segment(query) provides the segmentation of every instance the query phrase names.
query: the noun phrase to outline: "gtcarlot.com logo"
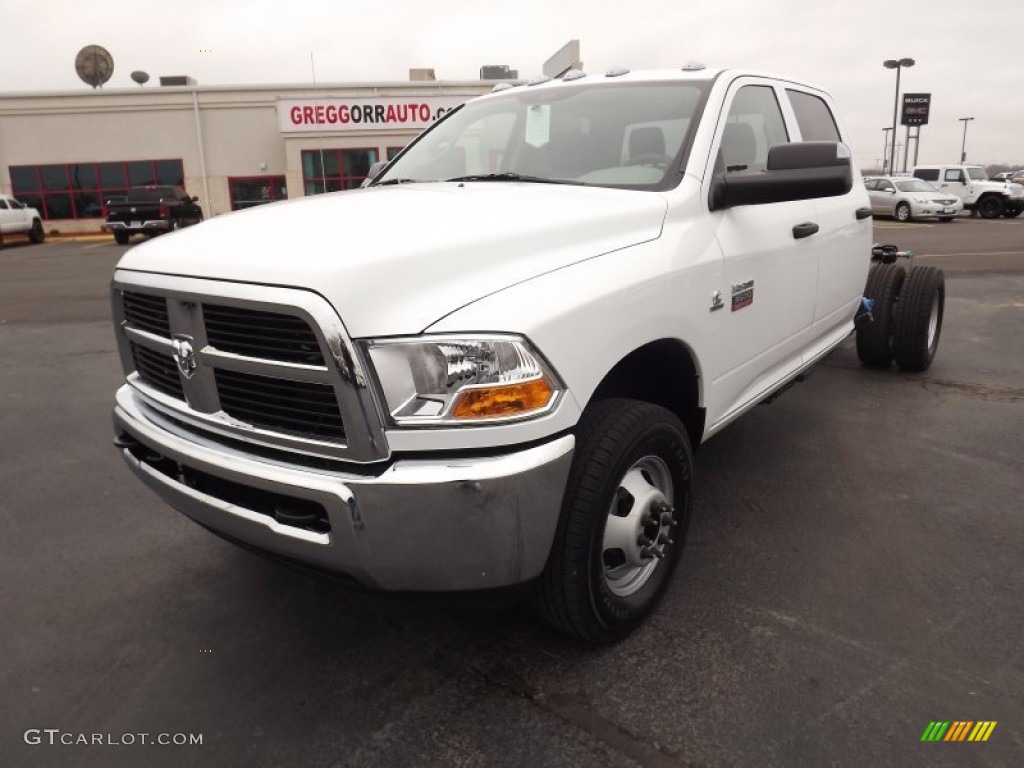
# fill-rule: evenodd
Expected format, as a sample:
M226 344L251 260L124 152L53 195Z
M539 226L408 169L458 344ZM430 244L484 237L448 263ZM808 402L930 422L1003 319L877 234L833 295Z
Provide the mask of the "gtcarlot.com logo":
M154 734L146 732L114 734L110 733L88 733L63 731L59 729L47 728L45 729L27 729L23 736L25 743L30 745L99 746L124 746L147 745L172 746L198 746L203 744L203 734L181 733L160 733Z
M930 721L921 737L921 742L936 742L940 741L951 742L987 742L997 723L996 721Z

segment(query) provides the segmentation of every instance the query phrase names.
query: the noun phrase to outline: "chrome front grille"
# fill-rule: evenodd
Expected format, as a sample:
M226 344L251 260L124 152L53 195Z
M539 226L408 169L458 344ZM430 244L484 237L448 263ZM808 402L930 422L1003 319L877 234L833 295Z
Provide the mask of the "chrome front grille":
M159 335L170 337L169 321L166 298L125 291L123 297L125 319L135 327Z
M154 351L137 343L130 344L135 371L145 383L170 396L184 400L185 396L176 364L172 358Z
M231 416L255 425L286 433L306 435L335 440L344 440L345 433L333 387L325 384L290 381L226 370L215 370L215 376L222 409Z
M387 457L380 409L366 384L360 359L329 304L318 296L306 291L154 275L117 272L113 287L113 306L121 355L128 382L152 407L213 438L232 438L297 453L364 463Z
M324 359L315 335L310 327L300 318L282 314L204 303L203 312L208 342L218 349L242 355L313 365L324 365Z

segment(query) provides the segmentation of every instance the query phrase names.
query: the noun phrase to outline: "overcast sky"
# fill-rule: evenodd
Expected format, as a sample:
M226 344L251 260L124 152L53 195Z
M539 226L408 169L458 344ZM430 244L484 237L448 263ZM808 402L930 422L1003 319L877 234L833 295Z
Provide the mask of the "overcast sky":
M598 73L620 63L633 69L674 67L695 59L712 66L750 67L816 83L834 94L862 165L872 166L882 154L884 126L891 125L896 73L881 66L884 59L912 57L918 65L902 73L902 91L933 93L931 123L922 130L920 162L954 162L959 156L964 116L974 116L967 135L968 162L1024 164L1024 0L982 4L953 0L902 2L887 0L598 0L492 2L461 0L98 0L0 0L4 32L0 92L87 88L74 74L74 54L86 44L101 44L113 54L116 70L107 87L135 87L128 75L137 68L158 75L190 74L202 84L305 83L310 80L310 52L314 53L318 82L405 80L411 67L434 67L439 79L473 79L483 64L509 64L525 78L540 73L542 62L571 38L579 38L585 70Z

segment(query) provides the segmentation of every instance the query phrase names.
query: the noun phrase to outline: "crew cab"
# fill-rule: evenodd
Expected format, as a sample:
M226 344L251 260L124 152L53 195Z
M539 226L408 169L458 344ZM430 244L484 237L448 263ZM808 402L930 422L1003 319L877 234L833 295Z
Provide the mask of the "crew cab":
M793 382L850 336L865 291L872 237L871 210L840 116L827 92L794 79L690 65L674 71L565 75L563 79L505 88L468 102L435 123L362 188L245 210L128 250L113 273L112 303L125 381L114 398L115 443L133 473L170 504L217 535L291 564L381 590L439 592L522 588L553 626L590 642L623 638L654 608L681 556L693 505L693 451L736 419Z
M41 217L38 210L23 203L12 197L0 193L0 247L2 247L6 236L25 234L33 244L43 243L45 236Z
M127 244L132 234L139 233L152 236L199 223L203 220L203 211L197 203L199 197L189 196L181 186L140 186L131 188L123 200L110 199L105 201L108 213L105 227L113 233L117 244Z
M1005 181L993 181L989 179L986 169L982 166L972 165L920 165L914 167L912 173L914 177L927 181L944 193L961 198L965 210L977 211L982 218L1017 217L1024 211L1024 186Z

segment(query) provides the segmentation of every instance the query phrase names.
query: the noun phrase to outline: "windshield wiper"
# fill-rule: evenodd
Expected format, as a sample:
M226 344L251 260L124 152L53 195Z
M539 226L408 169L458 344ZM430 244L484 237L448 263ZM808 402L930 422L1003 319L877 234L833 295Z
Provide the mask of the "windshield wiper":
M394 185L406 183L414 183L422 180L409 178L395 178L373 183L369 186L377 186Z
M499 172L501 173L475 174L454 177L444 180L450 182L473 181L507 181L537 183L563 184L576 185L585 185L584 182L575 181L563 179L555 179L521 174L514 172Z

